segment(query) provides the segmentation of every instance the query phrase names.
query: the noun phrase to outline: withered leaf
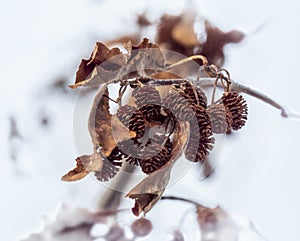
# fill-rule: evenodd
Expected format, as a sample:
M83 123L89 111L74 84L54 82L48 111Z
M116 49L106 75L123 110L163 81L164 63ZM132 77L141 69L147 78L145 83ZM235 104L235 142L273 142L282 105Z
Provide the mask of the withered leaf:
M200 44L195 42L195 38L196 34L193 30L193 26L190 26L194 19L190 21L189 13L182 13L182 14L175 16L170 15L166 14L162 16L158 25L157 30L156 36L156 40L160 47L180 53L186 56L190 56L194 54L194 48ZM184 36L184 40L181 39L181 36ZM191 43L193 43L196 45L190 46ZM184 20L188 17L189 21ZM189 38L193 40L190 43L189 39Z
M75 181L79 180L83 178L89 173L86 169L85 165L83 164L82 159L85 159L89 157L87 156L81 156L76 159L76 167L72 170L70 171L62 177L62 181L70 182L71 181Z
M134 215L139 216L141 212L144 212L145 214L152 209L156 202L160 199L166 188L168 184L170 178L170 174L174 163L181 155L185 147L188 137L188 125L185 123L181 123L176 133L175 134L173 148L171 155L170 161L165 165L161 168L150 174L145 178L130 191L126 196L135 200L135 205L132 210Z
M202 44L197 54L201 54L205 56L209 61L209 62L214 64L218 66L222 66L224 62L225 55L223 49L226 44L233 43L238 43L244 39L245 35L245 34L239 31L235 30L233 30L229 32L224 32L215 26L210 23L211 22L206 21L205 24L206 40L204 44Z
M156 40L160 47L175 51L186 56L197 55L204 55L208 59L210 63L219 66L223 64L225 56L223 48L227 43L238 43L244 39L245 34L239 31L235 30L228 32L224 32L212 25L209 21L205 20L205 31L200 34L206 35L206 42L200 42L194 29L195 18L190 12L184 12L178 16L166 15L168 14L162 16L158 25L156 37ZM201 63L197 60L197 62Z
M75 84L68 86L74 89L81 86L90 87L94 87L112 80L120 80L126 78L131 78L140 76L144 76L145 72L148 75L157 72L157 69L162 69L165 65L165 61L163 53L160 50L158 45L150 42L147 38L144 38L142 42L137 46L133 46L131 42L124 43L125 48L128 52L126 54L122 54L119 48L108 49L104 44L98 42L89 60L82 60L77 73Z
M176 51L177 47L180 48L181 48L173 39L172 33L174 28L177 24L181 22L182 18L182 15L174 16L166 14L160 18L160 21L157 28L156 41L160 44L165 44L169 50L170 49L171 49Z
M98 70L97 72L104 72L115 71L119 69L126 61L126 57L122 54L119 48L114 48L110 49L103 44L104 43L97 42L95 47L89 59L82 59L77 72L76 77L75 84L70 86L72 88L76 88L80 86L84 85L85 82L90 82L86 80L95 78L95 72L93 73L95 67L101 65L100 71ZM102 82L103 83L108 79L103 79Z
M94 99L92 108L90 113L89 120L89 126L88 124L90 134L95 147L96 146L101 147L101 151L105 156L109 155L116 145L111 128L111 120L112 116L109 110L109 100L107 97L109 94L107 86L103 86L97 94Z
M77 165L74 169L70 171L62 177L62 181L70 182L79 180L85 177L88 173L102 170L103 168L103 159L101 155L96 152L91 155L85 155L81 156L76 159Z
M175 25L172 31L172 36L174 40L175 41L182 46L186 48L193 48L199 44L199 42L194 29L194 23L195 19L193 15L184 13L182 17L182 21Z
M150 42L149 39L145 38L144 38L138 46L132 46L132 50L131 57L132 59L138 52L142 51L148 54L148 55L155 63L158 67L164 67L165 63L165 59L163 54L160 50L160 49L159 45Z
M132 46L132 48L130 51L130 57L127 63L128 67L127 66L127 71L132 73L130 77L144 76L146 74L149 76L154 73L155 73L160 69L164 68L165 64L165 58L158 45L149 41L149 39L145 38L144 38L140 44L136 46Z

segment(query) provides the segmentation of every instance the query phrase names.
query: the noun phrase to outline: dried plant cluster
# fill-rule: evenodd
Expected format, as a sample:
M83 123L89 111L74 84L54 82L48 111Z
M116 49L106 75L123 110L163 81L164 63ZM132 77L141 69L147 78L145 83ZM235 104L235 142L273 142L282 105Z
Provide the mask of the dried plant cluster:
M222 134L239 129L244 125L247 118L247 105L242 96L231 90L231 81L228 71L209 64L207 59L203 56L199 55L184 59L176 63L168 63L158 45L151 43L148 39L144 39L138 46L133 46L130 42L126 45L128 53L124 54L117 48L110 49L101 43L97 44L89 60L82 60L78 70L76 82L70 87L103 85L95 97L89 120L89 129L94 147L94 154L77 157L77 167L64 176L62 180L69 181L79 180L92 171L99 181L107 181L115 177L120 169L127 163L137 166L148 176L127 195L136 200L136 204L132 212L138 216L142 211L146 213L161 196L168 182L174 162L184 153L186 159L192 162L204 162L209 152L213 149L215 140L212 134ZM214 90L212 96L207 96L203 89L190 80L178 77L168 71L175 66L179 66L195 58L202 61L201 71L214 78ZM117 86L119 94L115 100L108 90L109 85ZM215 91L218 85L222 87L224 93L220 99L215 100ZM112 114L110 109L114 101L118 106L116 113ZM139 192L147 192L147 188L151 188L151 192L143 195ZM152 180L159 179L165 182L155 183ZM124 102L125 96L130 99ZM93 68L87 68L90 64ZM212 100L208 104L208 99Z
M149 39L145 38L136 44L141 39L139 35L123 37L109 43L123 45L123 50L117 47L109 48L106 44L98 42L89 59L83 59L76 74L76 82L69 86L73 89L80 87L101 87L95 97L90 113L88 126L94 148L93 154L80 156L76 160L77 166L61 178L65 181L74 181L79 180L92 172L99 181L107 181L113 178L117 178L120 170L124 170L129 166L136 166L146 174L144 179L131 189L127 196L135 200L135 205L131 211L138 217L142 212L146 214L162 196L168 184L173 165L183 154L188 161L203 163L215 144L215 135L226 134L239 130L245 125L248 113L247 103L240 93L243 92L260 99L280 110L283 117L288 117L287 110L271 99L260 93L231 80L229 72L221 66L224 60L223 48L226 44L240 42L245 35L238 31L223 32L207 21L204 24L205 40L200 40L197 36L194 26L195 17L185 13L179 16L162 15L157 30L156 43L152 43ZM153 24L142 14L137 21L141 30ZM162 48L176 51L189 57L178 59L165 52ZM114 98L108 89L112 86L118 88L119 95ZM201 86L209 85L214 90L208 95ZM197 80L188 78L190 72L198 73ZM216 88L221 88L222 93L218 99L216 94ZM111 109L114 102L118 106L114 115ZM198 65L185 65L195 60ZM133 225L134 229L138 230L139 225Z

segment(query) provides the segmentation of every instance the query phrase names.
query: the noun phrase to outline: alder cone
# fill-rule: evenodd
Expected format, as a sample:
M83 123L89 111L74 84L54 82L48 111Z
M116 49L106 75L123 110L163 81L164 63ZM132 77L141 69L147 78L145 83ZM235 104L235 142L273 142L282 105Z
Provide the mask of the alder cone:
M210 120L212 128L212 132L216 134L227 133L230 129L232 125L232 115L229 109L222 104L214 104L210 106L209 106L207 110Z
M129 123L132 116L137 110L134 106L126 105L122 106L120 106L117 111L116 115L117 117L125 127L129 128Z
M208 114L204 108L198 105L193 107L194 109L197 121L190 121L190 134L188 143L185 152L185 156L189 161L196 162L203 162L211 149L213 148L214 140L212 136L212 129Z
M142 152L143 150L139 142L135 139L131 139L118 143L118 147L124 155L126 159L127 162L133 165L139 166L139 156L142 156Z
M144 136L145 132L145 120L141 111L132 106L128 105L123 105L125 106L121 106L117 111L116 115L118 118L122 123L122 124L130 130L136 133L136 138L138 139Z
M166 116L162 115L161 111L161 107L160 105L152 104L147 104L149 105L145 105L139 109L143 116L145 120L151 123L155 123L162 124L166 118Z
M129 122L129 130L134 131L136 134L136 138L138 139L143 137L145 133L145 120L143 115L141 111L140 110L136 110L132 116Z
M161 114L161 99L160 95L158 91L155 87L149 86L143 86L139 87L136 87L132 93L132 96L135 98L135 102L137 106L142 113L145 119L149 122L157 122L161 124L164 120L165 118L166 117Z
M140 86L142 87L138 87L133 90L132 95L135 99L135 102L138 108L140 108L146 105L152 104L160 106L161 104L161 99L160 95L158 91L155 87L149 86Z
M186 81L183 83L175 86L176 88L180 88L184 93L187 99L189 99L193 104L202 106L203 108L207 108L207 99L205 94L203 90L200 88L191 84L190 82Z
M96 172L95 173L96 178L100 181L107 181L115 176L119 170L119 168L120 166L121 168L123 159L129 158L128 157L128 155L123 152L117 145L112 151L108 157L102 159L103 161L103 165L101 170Z
M177 121L187 121L193 119L195 115L193 109L193 103L192 101L182 90L173 88L166 96L163 101L163 105L165 108L167 113L172 114L170 115L174 116Z
M122 149L121 151L117 145L112 151L110 155L107 158L107 159L112 165L117 166L122 166L122 161L123 159L128 157L128 155L123 152L122 153Z
M104 158L103 161L102 169L100 171L96 171L95 173L96 179L102 182L108 181L109 179L114 178L119 170L119 167L118 167L114 165L108 160Z
M234 130L238 130L240 129L245 125L247 118L248 113L248 109L247 104L243 97L236 92L230 92L228 93L224 93L222 97L222 101L224 105L228 108L232 115L232 123L231 128Z
M140 165L143 172L147 174L151 173L157 170L163 166L170 160L172 148L172 143L169 138L168 138L166 142L163 146L160 142L160 141L153 143L151 143L152 147L148 149L152 150L156 150L149 153L146 153L146 156L152 155L154 155L146 159L139 159L139 165ZM157 150L160 149L158 153Z

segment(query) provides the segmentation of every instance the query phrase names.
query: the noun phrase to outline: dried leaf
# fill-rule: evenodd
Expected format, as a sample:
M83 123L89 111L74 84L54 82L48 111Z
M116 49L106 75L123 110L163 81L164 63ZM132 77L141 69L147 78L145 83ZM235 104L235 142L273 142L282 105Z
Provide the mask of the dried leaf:
M147 213L161 197L170 179L170 175L173 165L179 156L180 157L185 147L188 137L188 125L185 123L181 123L180 126L175 134L173 148L171 155L170 161L166 165L161 168L150 174L132 189L126 196L130 198L135 199L135 206L132 210L134 215L139 216L141 212Z
M145 37L142 42L137 46L132 46L131 42L125 44L125 49L129 52L126 54L122 54L118 48L108 49L104 44L98 43L89 60L82 60L77 73L75 84L68 86L71 88L75 89L80 86L91 87L99 86L101 84L106 83L111 80L117 80L137 77L139 76L150 75L157 72L157 69L162 69L165 65L165 61L164 56L160 50L158 45L152 43Z
M68 85L71 89L75 89L82 86L89 87L96 87L111 80L116 79L117 75L118 77L119 70L109 70L109 68L105 69L101 66L103 65L100 65L93 68L88 76L83 80L72 85ZM106 64L109 65L109 63Z
M222 66L224 62L225 55L223 49L226 44L233 43L237 43L241 42L244 38L245 34L239 31L235 30L228 32L224 32L215 26L210 23L211 22L206 21L205 24L205 31L207 36L206 38L206 42L204 43L196 54L201 54L205 56L208 60L209 62L214 64L218 66Z
M116 145L116 143L112 131L111 126L111 122L112 116L109 110L109 100L107 97L109 93L107 87L105 86L98 92L94 99L93 105L90 113L89 120L89 131L92 138L93 143L95 147L98 146L101 148L101 152L106 156L110 156L109 155Z
M144 38L141 43L137 46L132 46L132 48L130 52L130 57L127 63L128 67L127 68L128 73L131 73L130 77L146 76L145 75L149 76L165 67L165 58L158 45L150 42L148 38Z
M124 64L126 60L124 56L122 54L119 48L114 48L110 49L108 48L103 44L99 42L97 42L95 47L89 59L83 59L80 64L79 68L76 74L76 79L75 84L77 84L81 82L86 80L89 75L91 74L95 67L103 63L102 68L108 70L115 70L120 68L122 64Z
M70 171L62 177L62 181L70 182L71 181L75 181L79 180L83 178L89 173L86 169L85 165L83 164L82 159L88 158L90 156L81 156L76 159L76 167L72 170Z
M193 15L189 14L183 14L182 21L175 25L172 31L172 36L174 40L175 41L182 46L186 48L193 48L199 44L194 28L194 23L195 19Z
M172 34L174 27L182 21L182 15L174 16L166 14L161 17L161 18L157 28L156 40L159 44L167 49L169 49L177 52L182 53L184 52L184 48L174 40Z
M203 33L198 34L206 36L206 42L201 42L197 37L197 35L194 29L195 18L193 14L189 12L183 12L182 14L177 16L165 15L162 16L158 25L157 31L156 40L160 47L175 51L184 55L188 56L200 54L205 56L209 61L212 64L219 66L223 64L225 55L223 49L226 44L231 43L238 43L244 39L245 34L239 31L235 30L228 32L224 32L212 25L209 21L205 21L205 29Z
M62 177L62 181L70 182L71 181L76 181L81 179L85 177L88 173L102 170L103 168L103 159L101 155L99 153L95 152L94 154L81 156L76 159L77 165L74 169L70 171Z
M131 131L122 124L119 119L115 116L113 116L111 122L112 132L114 136L115 142L117 143L128 140L128 139L135 138L137 134L133 131Z

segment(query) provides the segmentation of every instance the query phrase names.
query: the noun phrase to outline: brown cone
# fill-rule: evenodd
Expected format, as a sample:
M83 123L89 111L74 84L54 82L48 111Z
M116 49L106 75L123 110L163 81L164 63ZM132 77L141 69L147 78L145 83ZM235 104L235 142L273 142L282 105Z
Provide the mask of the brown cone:
M136 137L137 139L142 138L145 132L145 120L142 113L134 107L129 105L125 105L118 108L116 115L117 117L122 123L122 124L130 130L136 133Z
M212 130L210 121L208 115L206 111L203 107L199 106L194 106L195 115L196 115L197 122L190 122L190 134L189 139L186 150L185 151L185 156L189 161L196 162L203 162L211 149L213 148L214 140L212 136Z
M175 86L175 87L180 89L183 90L185 95L191 100L193 104L202 106L202 107L206 108L207 106L207 99L205 94L202 89L191 84L191 83L187 81L183 83Z
M229 109L232 115L232 123L231 128L234 130L238 130L242 128L245 124L247 119L248 109L247 104L243 97L237 93L235 92L231 92L227 93L224 93L222 97L223 104Z
M192 119L195 115L193 109L193 105L194 105L191 99L185 94L183 90L174 88L172 88L168 94L166 96L163 102L163 106L167 109L166 112L170 113L174 116L177 121L186 121Z
M154 139L152 144L151 142L149 149L151 153L145 153L145 156L150 156L148 155L152 154L152 156L146 159L140 159L139 162L143 172L147 174L151 173L157 170L163 166L170 160L172 148L172 143L168 137L167 141L163 147L159 140L156 142ZM153 152L152 150L157 150ZM156 151L159 150L158 152Z
M232 125L232 115L229 109L222 104L214 104L210 106L209 106L207 110L210 120L212 128L212 132L216 134L227 133L230 129Z

